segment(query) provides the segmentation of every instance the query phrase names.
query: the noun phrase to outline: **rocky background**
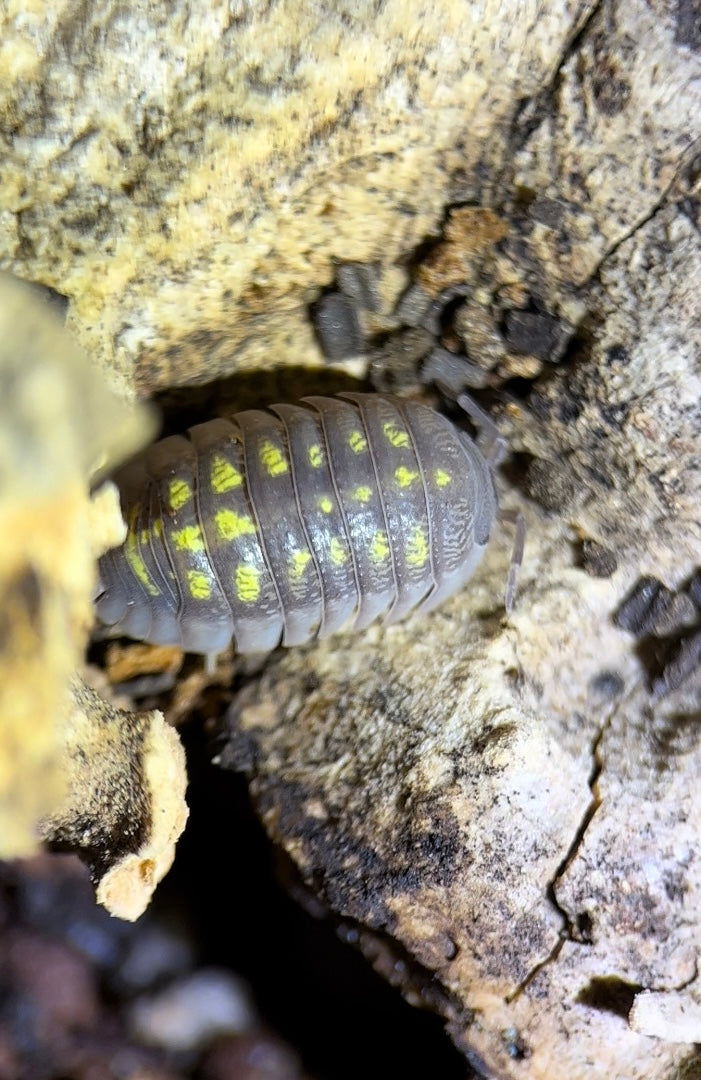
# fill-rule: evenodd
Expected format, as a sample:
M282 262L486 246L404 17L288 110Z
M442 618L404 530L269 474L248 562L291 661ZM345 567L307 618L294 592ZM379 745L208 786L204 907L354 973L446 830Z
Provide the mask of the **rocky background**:
M685 1079L701 1075L701 993L698 986L701 684L699 470L701 442L699 172L701 25L693 2L436 5L253 2L203 7L53 3L0 11L0 265L14 277L54 291L66 323L50 345L35 329L51 318L5 283L0 361L1 683L0 807L7 857L32 850L38 835L82 855L109 910L133 918L145 907L184 824L182 751L155 706L184 733L192 773L210 759L245 776L267 833L286 854L290 888L329 918L409 1000L439 1014L462 1057L456 1076ZM508 619L502 603L513 537L499 528L474 583L432 617L275 656L258 673L225 656L211 678L193 660L115 645L93 651L107 671L68 685L87 643L93 555L120 534L113 501L86 497L113 463L150 435L109 396L158 399L171 427L251 403L344 384L353 378L440 404L433 381L472 388L510 443L498 483L503 507L523 512L529 528L516 605ZM218 924L222 865L234 860L242 891L252 887L253 867L237 857L235 803L190 826L209 839L196 881ZM5 941L32 921L17 899L34 869L7 868ZM151 709L106 725L104 710L117 689ZM27 1053L6 1009L7 1056L21 1076ZM50 682L28 665L41 645ZM157 809L164 791L174 793L159 833ZM98 375L95 405L80 386ZM345 1076L338 1060L314 1075ZM229 1022L230 1039L258 1028ZM170 1056L169 1069L206 1067ZM227 1062L216 1076L249 1076Z

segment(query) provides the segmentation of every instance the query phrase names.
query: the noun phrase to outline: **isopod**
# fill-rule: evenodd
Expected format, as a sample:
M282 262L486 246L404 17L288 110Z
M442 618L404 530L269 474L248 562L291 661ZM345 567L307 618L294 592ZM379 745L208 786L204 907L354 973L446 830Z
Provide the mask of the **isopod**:
M379 617L392 624L414 610L429 612L465 585L483 556L498 510L493 474L496 455L485 454L465 432L428 406L387 395L352 393L240 412L229 419L214 419L156 443L117 477L128 532L125 544L100 558L97 618L110 636L123 635L155 644L177 644L186 650L213 656L233 641L238 652L250 653L307 643L346 628L363 629ZM513 595L513 577L523 540L521 528L507 594L507 608ZM494 429L492 423L467 398L465 408Z

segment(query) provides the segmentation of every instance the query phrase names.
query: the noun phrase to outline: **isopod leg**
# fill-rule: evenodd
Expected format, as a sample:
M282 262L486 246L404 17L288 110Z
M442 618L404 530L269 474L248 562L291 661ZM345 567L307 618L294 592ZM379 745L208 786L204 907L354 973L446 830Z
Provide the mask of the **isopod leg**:
M500 522L512 525L516 528L505 598L505 607L508 615L512 612L515 597L517 576L523 560L526 527L524 515L519 511L500 509L497 516Z
M477 445L491 468L496 468L503 460L508 448L507 440L500 433L494 421L469 395L462 393L456 399L457 403L474 422L478 430Z

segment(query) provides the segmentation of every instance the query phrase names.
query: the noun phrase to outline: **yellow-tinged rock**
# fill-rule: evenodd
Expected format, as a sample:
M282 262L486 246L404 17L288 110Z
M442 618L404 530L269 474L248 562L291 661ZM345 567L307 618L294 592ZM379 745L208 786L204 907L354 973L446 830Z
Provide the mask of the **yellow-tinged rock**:
M36 850L38 820L53 809L65 793L65 773L61 759L62 727L70 709L68 681L83 657L90 622L94 575L94 518L89 495L90 478L111 461L127 455L147 435L150 427L142 410L131 409L119 401L62 330L58 319L34 291L6 275L0 275L0 856L11 857ZM100 528L115 538L114 505Z

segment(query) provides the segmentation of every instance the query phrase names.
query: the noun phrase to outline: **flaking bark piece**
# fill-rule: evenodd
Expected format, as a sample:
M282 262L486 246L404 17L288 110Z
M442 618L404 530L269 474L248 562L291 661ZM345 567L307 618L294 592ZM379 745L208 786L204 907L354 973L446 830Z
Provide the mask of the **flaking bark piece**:
M76 852L90 869L98 900L113 915L132 921L146 909L153 891L172 864L176 842L185 825L188 813L185 801L186 776L184 750L175 731L164 720L160 712L133 713L113 708L91 689L76 681L72 693L72 705L61 731L61 764L69 790L61 806L42 822L41 833L54 848Z

